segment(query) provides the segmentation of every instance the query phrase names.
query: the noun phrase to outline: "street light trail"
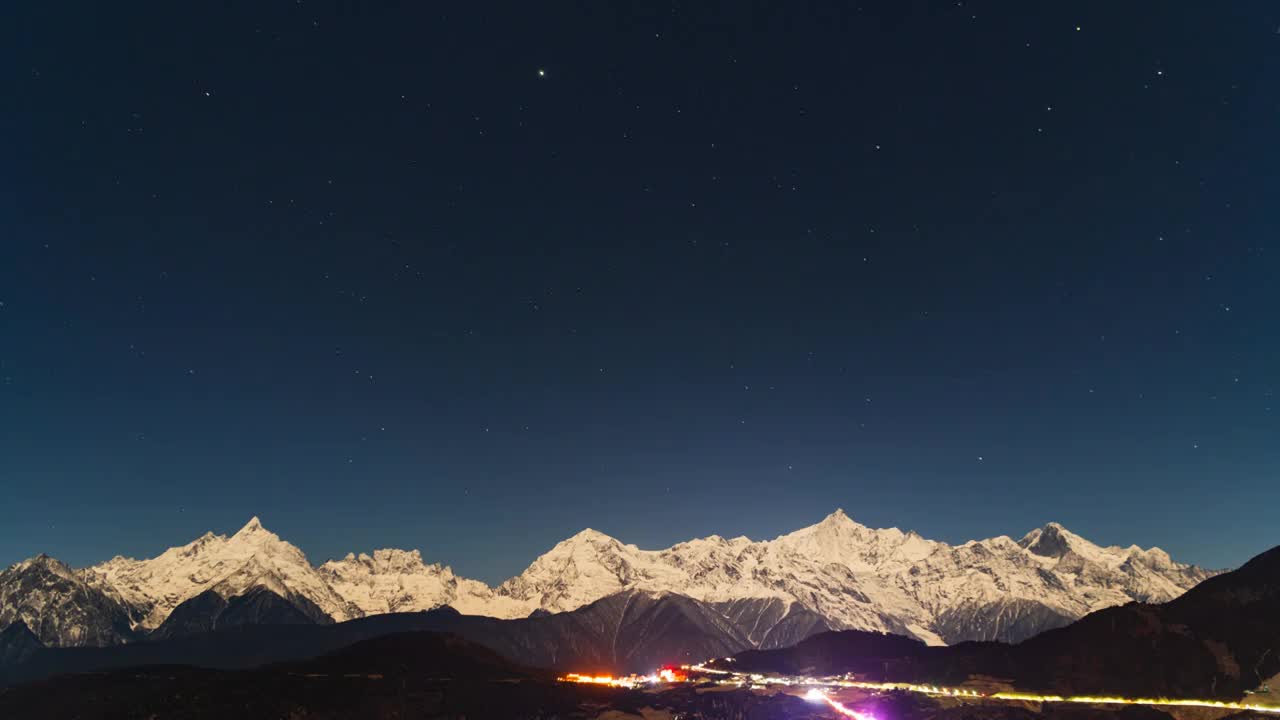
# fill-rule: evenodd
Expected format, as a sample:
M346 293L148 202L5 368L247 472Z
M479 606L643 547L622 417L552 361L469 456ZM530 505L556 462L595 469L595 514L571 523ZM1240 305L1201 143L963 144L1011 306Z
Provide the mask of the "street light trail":
M873 715L863 712L851 709L829 696L825 691L813 687L804 697L811 702L824 702L838 713L846 717L853 718L856 720L877 720Z
M561 677L561 681L607 685L628 688L695 681L688 673L717 676L716 683L739 686L766 685L806 686L810 688L803 698L813 702L823 702L841 715L859 720L877 720L873 715L847 707L829 695L826 688L851 688L881 692L898 691L976 701L1048 703L1065 703L1089 705L1138 705L1156 707L1204 708L1280 715L1280 705L1211 699L1039 694L1015 691L984 693L973 689L901 682L872 682L852 680L845 677L818 678L798 676L776 676L717 669L700 664L683 667L678 671L667 667L648 676L622 676L568 674Z

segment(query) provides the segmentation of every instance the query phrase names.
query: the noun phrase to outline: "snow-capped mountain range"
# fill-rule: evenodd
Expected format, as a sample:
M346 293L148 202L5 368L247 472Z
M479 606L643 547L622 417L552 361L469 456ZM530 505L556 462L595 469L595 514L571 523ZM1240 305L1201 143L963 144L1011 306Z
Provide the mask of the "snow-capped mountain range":
M339 622L368 615L426 610L448 605L464 614L513 619L536 612L568 612L624 591L684 595L719 609L731 624L743 601L768 600L774 608L796 607L819 615L832 628L874 630L910 635L936 645L974 639L1018 640L1078 618L1091 611L1132 601L1163 603L1215 573L1176 562L1160 549L1099 547L1053 522L1017 540L1004 536L953 546L896 529L870 529L837 510L819 523L768 541L712 536L680 543L664 550L642 550L589 528L559 543L517 576L496 587L455 575L449 567L425 562L417 550L384 549L312 565L300 550L268 530L255 518L232 536L210 534L146 560L119 557L78 571L44 555L0 571L0 630L19 620L47 646L99 645L128 642L156 630L180 604L210 590L227 600L263 588L295 604L305 614Z

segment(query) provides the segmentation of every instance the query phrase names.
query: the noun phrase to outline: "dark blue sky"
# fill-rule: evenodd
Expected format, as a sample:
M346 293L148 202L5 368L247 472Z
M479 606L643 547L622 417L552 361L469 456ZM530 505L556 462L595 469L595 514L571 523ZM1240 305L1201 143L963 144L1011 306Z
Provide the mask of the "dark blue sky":
M908 528L949 541L1023 532L1054 519L1099 542L1163 546L1185 561L1232 566L1275 543L1280 471L1280 248L1276 247L1280 103L1280 6L1270 2L1198 3L721 3L249 3L8 4L3 11L0 205L0 565L44 550L74 564L156 552L210 530L233 531L253 514L318 560L349 551L401 545L485 580L503 580L558 540L588 525L649 548L708 533L767 537L816 521L839 505L864 524Z

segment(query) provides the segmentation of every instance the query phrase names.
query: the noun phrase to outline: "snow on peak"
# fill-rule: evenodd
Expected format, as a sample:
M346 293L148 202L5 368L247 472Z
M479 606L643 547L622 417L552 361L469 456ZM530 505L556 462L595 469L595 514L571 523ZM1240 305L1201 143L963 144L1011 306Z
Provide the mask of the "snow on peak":
M456 576L450 567L436 563L424 564L419 550L379 549L370 554L348 554L340 560L330 560L319 567L318 571L338 595L365 614L422 611L449 605L464 614L480 614L506 618L526 617L536 606L496 596L491 588L484 583Z
M1163 568L1160 557L1144 552L1125 565L1129 553L1098 546L1052 522L1016 542L1007 535L953 546L894 528L872 529L858 523L839 508L819 522L768 541L726 540L716 535L682 542L664 550L646 551L588 530L560 543L534 561L524 572L500 586L496 593L552 611L569 610L621 591L674 592L711 602L771 597L792 601L826 618L833 626L912 634L929 642L1022 637L1027 628L1005 626L1020 620L1000 610L1008 602L1044 605L1047 615L1074 618L1098 608L1147 597L1170 599L1207 576L1204 570L1174 563ZM974 615L983 608L994 608L990 619ZM979 618L965 626L964 618Z
M854 572L867 572L886 563L900 565L921 560L934 552L939 544L925 539L914 533L905 533L897 528L871 529L853 520L840 508L816 524L781 536L769 543L771 551L788 553L821 563L842 566Z
M1080 536L1072 532L1061 523L1054 521L1046 522L1042 527L1033 530L1024 536L1024 540L1029 538L1034 539L1043 537L1058 538L1070 541L1082 541L1087 542Z
M560 545L574 545L582 543L588 543L594 545L621 544L618 540L606 534L591 528L586 528L558 544Z
M805 534L822 534L829 538L858 536L869 529L850 518L842 508L838 508L833 512L829 514L816 524L793 532L787 535L794 536Z
M1172 563L1172 557L1165 551L1158 547L1153 547L1143 553L1148 559L1161 563L1159 564L1167 565Z
M1169 558L1160 550L1154 555L1133 545L1129 548L1112 547L1102 547L1070 531L1060 523L1051 522L1026 534L1017 544L1032 554L1047 559L1062 562L1085 562L1101 567L1115 568L1136 554L1145 562L1160 563L1163 555L1165 560Z
M654 560L658 552L641 550L633 545L628 545L595 530L586 529L559 543L534 561L522 574L503 583L497 590L498 594L554 612L570 610L630 587L648 587L653 581L654 572L674 577L662 563Z
M856 522L841 508L814 524L766 541L712 535L659 550L642 550L589 527L557 543L516 576L496 588L456 575L448 565L424 562L421 551L385 548L338 558L313 568L301 550L266 529L256 516L230 537L211 533L144 561L118 557L78 573L84 580L122 602L144 630L158 626L177 604L210 588L228 597L261 585L285 597L301 596L338 621L370 614L428 610L448 605L462 613L507 618L526 617L533 611L561 612L578 608L619 592L676 593L712 603L773 598L820 614L832 627L912 634L929 642L1012 637L1028 629L1002 610L1009 603L1041 608L1045 617L1074 618L1099 608L1135 600L1155 602L1171 599L1211 574L1174 561L1160 549L1101 547L1051 522L1016 541L1004 535L954 546L895 528L873 529ZM62 564L36 558L25 563Z
M361 554L360 558L380 568L418 570L425 569L425 564L422 559L420 551L416 549L407 551L396 549L376 549L372 556Z
M277 537L263 526L258 516L254 515L239 531L238 530L232 538L249 539L261 536L268 536Z
M268 590L283 598L288 598L292 590L276 570L256 558L250 558L247 562L230 575L215 584L212 589L224 598L229 599L256 588Z
M75 571L63 562L44 553L35 556L15 564L9 568L9 572L19 572L33 568L40 569L62 578L71 580L75 579Z
M418 574L427 573L450 574L451 570L438 564L427 565L423 560L419 550L404 550L388 548L374 550L372 554L362 553L358 555L350 552L340 560L330 560L319 567L323 568L351 567L362 566L372 573L397 573Z
M832 523L853 522L844 509L839 507L823 519L822 523Z
M208 533L186 545L170 548L154 558L143 560L116 558L83 571L87 581L122 599L141 619L137 624L145 629L157 628L178 604L208 589L214 589L225 596L240 594L254 585L275 578L293 592L305 597L336 620L344 620L354 616L347 604L325 583L300 550L264 528L256 516L231 537Z
M1020 545L1034 554L1046 557L1061 557L1071 550L1071 541L1079 538L1069 532L1060 524L1053 521L1040 528L1033 530L1023 537Z

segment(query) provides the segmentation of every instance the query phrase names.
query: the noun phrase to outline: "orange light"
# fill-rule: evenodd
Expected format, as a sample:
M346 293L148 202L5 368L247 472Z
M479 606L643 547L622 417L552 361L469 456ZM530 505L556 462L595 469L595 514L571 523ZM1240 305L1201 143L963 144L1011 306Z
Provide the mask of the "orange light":
M673 667L664 667L657 671L657 678L664 682L671 683L684 682L688 679L687 674Z

